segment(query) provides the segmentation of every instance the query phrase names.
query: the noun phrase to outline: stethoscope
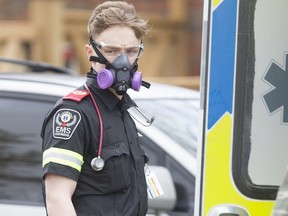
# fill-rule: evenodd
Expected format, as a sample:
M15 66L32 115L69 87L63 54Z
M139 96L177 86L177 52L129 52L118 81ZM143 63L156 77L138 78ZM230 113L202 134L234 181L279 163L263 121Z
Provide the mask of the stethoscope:
M102 150L103 146L103 124L101 114L97 104L89 88L85 82L84 84L85 88L89 93L90 97L92 101L96 112L98 116L99 122L99 127L100 133L99 140L98 155L91 160L91 165L92 169L96 171L100 171L104 168L105 164L105 162L101 157ZM132 117L144 126L150 126L153 122L155 118L153 117L150 119L147 118L138 108L139 107L134 106L135 110L145 119L146 124L141 123L130 111L129 113Z
M102 118L100 112L100 111L94 98L89 88L86 83L84 85L86 89L89 93L90 97L92 101L96 112L98 116L99 122L100 135L99 139L98 156L93 158L91 161L91 165L92 169L96 171L100 171L104 168L105 164L105 162L101 157L102 150L103 144L103 125Z

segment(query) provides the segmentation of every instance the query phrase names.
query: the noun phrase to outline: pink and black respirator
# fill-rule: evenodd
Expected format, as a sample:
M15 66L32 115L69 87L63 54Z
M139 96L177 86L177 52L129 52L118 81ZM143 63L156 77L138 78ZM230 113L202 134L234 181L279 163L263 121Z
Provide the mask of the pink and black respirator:
M99 50L97 46L100 46L95 43L90 36L90 43L98 56L91 56L90 61L98 62L106 65L105 69L101 69L100 71L97 71L97 83L100 88L103 89L113 88L118 95L122 95L126 93L129 88L139 92L141 85L147 88L151 87L149 82L142 81L142 73L137 71L138 67L137 58L132 66L130 63L127 54L123 53L118 56L110 63Z

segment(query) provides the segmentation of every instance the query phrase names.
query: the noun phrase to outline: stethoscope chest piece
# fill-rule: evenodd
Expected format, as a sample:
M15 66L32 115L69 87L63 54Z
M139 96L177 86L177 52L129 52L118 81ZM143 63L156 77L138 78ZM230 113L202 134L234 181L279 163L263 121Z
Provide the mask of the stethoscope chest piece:
M101 171L103 168L105 164L105 161L100 157L96 157L92 159L91 164L92 169L96 171Z

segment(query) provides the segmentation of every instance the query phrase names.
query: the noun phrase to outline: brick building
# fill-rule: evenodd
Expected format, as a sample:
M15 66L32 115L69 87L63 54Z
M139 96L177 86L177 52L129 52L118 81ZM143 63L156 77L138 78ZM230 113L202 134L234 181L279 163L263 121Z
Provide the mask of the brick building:
M178 46L181 46L173 50L164 53L158 55L159 57L159 61L168 62L175 62L175 68L170 65L165 68L164 64L156 70L160 71L163 67L163 71L155 76L173 76L178 74L182 76L199 76L200 68L201 44L202 22L203 0L128 0L135 5L137 12L150 20L151 17L151 22L153 29L161 31L163 36L166 34L166 29L169 28L169 47ZM30 14L28 9L29 5L32 1L46 1L44 0L0 0L0 30L2 21L20 21L29 19ZM91 11L99 2L103 2L103 0L63 0L65 9L73 9ZM161 41L161 32L158 32L158 38L153 46L157 48L158 42ZM178 68L180 72L175 73ZM57 0L48 0L52 2ZM159 17L163 17L162 21ZM152 17L158 17L155 19Z

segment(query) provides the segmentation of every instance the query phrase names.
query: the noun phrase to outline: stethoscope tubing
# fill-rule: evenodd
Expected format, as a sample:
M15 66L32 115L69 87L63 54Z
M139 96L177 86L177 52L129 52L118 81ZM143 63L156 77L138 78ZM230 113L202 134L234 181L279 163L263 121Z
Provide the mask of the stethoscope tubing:
M102 149L103 145L103 124L101 114L98 106L89 88L86 83L84 85L86 90L89 92L90 97L92 101L96 112L98 116L99 122L99 128L100 132L99 141L98 154L98 158L101 158Z

